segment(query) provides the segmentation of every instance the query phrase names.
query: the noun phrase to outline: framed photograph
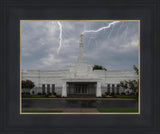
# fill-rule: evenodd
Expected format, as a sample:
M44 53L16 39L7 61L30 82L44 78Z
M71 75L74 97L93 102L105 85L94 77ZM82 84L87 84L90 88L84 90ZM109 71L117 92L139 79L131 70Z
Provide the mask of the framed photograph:
M143 133L156 134L160 133L159 78L159 70L160 66L159 62L160 52L159 46L160 26L160 4L158 0L138 1L122 1L88 1L48 1L10 1L2 0L0 10L0 33L1 37L0 48L1 71L0 108L0 133L10 134L11 133L40 133L44 134L55 133L84 133L100 134L104 133L123 134L139 134Z
M37 20L21 20L20 22L21 62L21 68L20 107L20 114L35 114L39 113L52 114L107 114L140 114L140 87L139 89L140 63L140 20Z

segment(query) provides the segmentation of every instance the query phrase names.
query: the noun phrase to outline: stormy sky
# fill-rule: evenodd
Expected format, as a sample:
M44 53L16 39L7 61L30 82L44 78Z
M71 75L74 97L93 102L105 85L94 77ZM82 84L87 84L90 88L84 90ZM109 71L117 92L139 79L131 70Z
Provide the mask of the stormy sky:
M58 54L57 52L60 42L59 36L60 34L60 28L57 21L21 21L21 32L22 36L21 40L22 56L22 69L27 70L31 69L50 70L59 70L68 69L70 65L72 65L77 62L77 60L79 53L80 34L85 31L101 29L102 27L106 27L114 21L60 21L63 30L62 33L62 45ZM85 61L90 65L101 65L110 70L132 70L134 65L138 66L139 36L139 21L120 21L109 27L98 32L92 32L84 33L83 37L84 49L84 53Z

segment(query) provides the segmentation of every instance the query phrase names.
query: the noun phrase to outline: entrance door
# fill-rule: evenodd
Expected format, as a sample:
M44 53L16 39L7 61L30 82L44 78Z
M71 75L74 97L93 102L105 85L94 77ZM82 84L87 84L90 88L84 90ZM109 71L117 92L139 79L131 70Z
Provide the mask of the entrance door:
M68 82L67 85L68 85L67 89L67 93L69 97L95 97L96 95L96 83L94 82Z
M74 94L87 94L88 92L87 85L83 85L85 84L81 85L75 85L74 92Z

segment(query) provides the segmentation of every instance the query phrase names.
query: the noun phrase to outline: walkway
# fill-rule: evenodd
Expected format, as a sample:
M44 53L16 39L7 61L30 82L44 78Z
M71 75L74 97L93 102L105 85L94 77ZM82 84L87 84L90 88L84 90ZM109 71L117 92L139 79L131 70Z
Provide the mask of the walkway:
M22 100L135 100L137 99L129 98L22 98Z
M23 108L23 110L49 110L58 111L62 111L66 113L89 113L87 112L92 113L98 113L100 112L96 109L98 108L48 108L50 109L46 108L41 109L43 108Z

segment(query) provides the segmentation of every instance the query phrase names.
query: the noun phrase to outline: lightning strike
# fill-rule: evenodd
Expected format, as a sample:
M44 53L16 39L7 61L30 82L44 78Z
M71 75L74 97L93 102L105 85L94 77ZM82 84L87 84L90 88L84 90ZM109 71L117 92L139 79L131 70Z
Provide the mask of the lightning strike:
M62 25L58 20L57 23L59 26L60 33L59 36L59 46L57 50L57 52L58 54L60 50L62 45L62 34L63 28L62 30Z
M113 25L116 25L114 24L121 22L119 21L116 21L109 23L108 26L99 28L100 29L94 30L90 30L82 32L81 37L81 42L82 40L82 36L86 33L90 33L91 32L96 33L109 28ZM58 22L57 20L57 23L59 27L60 32L59 37L59 46L57 50L57 52L58 54L60 50L62 45L62 32L63 30L62 25L59 20Z
M82 32L82 35L86 33L94 32L95 33L103 30L106 29L110 28L111 26L115 24L121 22L119 21L115 21L113 22L108 24L108 26L99 28L100 29L94 30L90 30Z

